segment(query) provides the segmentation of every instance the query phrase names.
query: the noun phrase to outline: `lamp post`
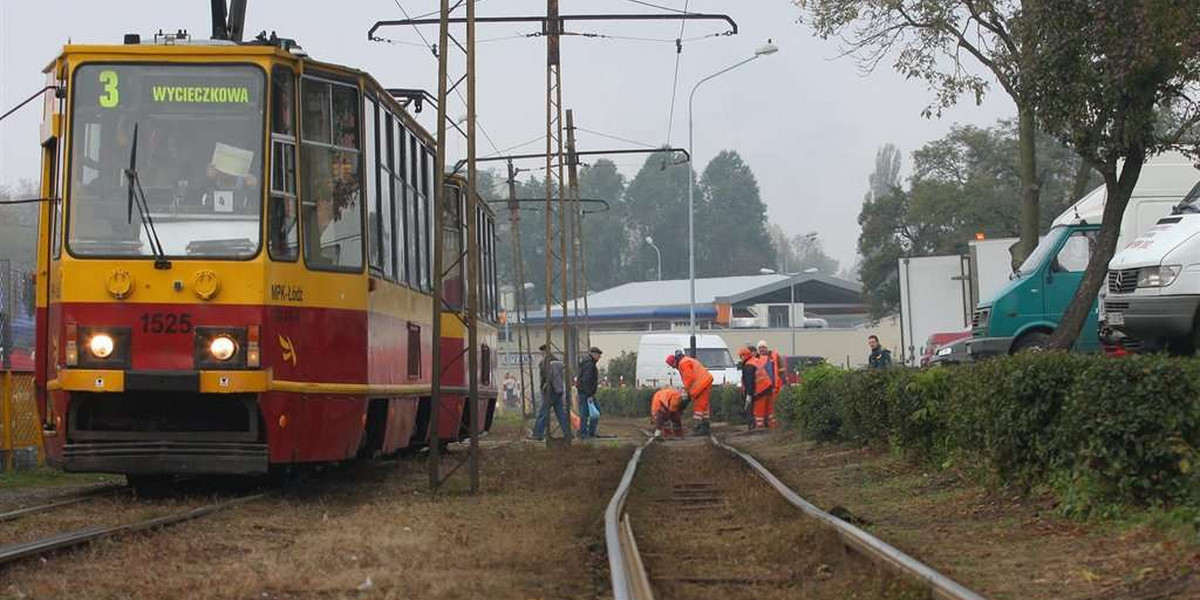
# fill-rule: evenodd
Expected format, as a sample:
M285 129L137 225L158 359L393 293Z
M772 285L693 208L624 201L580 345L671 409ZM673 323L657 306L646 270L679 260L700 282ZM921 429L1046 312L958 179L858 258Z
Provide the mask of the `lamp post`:
M660 250L654 242L653 238L650 236L646 236L645 241L656 251L657 259L657 280L661 281L662 277L662 269L661 254Z
M701 79L694 85L689 96L688 113L688 151L689 155L688 194L688 244L689 266L689 325L690 341L689 354L695 357L696 349L695 290L694 210L694 179L690 163L694 158L694 136L693 107L694 97L699 87L706 82L763 56L773 54L779 50L769 39L767 44L757 49L752 56Z

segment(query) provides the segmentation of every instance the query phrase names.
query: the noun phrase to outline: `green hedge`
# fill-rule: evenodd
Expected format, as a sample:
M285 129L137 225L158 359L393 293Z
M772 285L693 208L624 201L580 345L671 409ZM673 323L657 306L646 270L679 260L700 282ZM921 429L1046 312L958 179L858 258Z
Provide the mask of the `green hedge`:
M1142 356L1117 359L1061 353L1044 353L1005 358L957 368L908 369L896 368L879 371L847 371L825 366L808 371L804 385L790 388L780 403L779 415L784 424L811 439L844 441L861 445L887 446L939 466L958 465L974 469L994 482L1026 488L1048 484L1057 491L1066 512L1083 513L1111 505L1169 505L1200 501L1194 467L1200 440L1200 360Z
M652 395L658 390L651 388L627 387L616 388L602 388L598 390L597 395L601 413L605 415L629 417L642 417L649 418ZM714 386L710 400L710 409L712 420L736 423L746 423L746 416L743 412L743 398L738 386ZM689 417L692 408L689 404L687 412Z

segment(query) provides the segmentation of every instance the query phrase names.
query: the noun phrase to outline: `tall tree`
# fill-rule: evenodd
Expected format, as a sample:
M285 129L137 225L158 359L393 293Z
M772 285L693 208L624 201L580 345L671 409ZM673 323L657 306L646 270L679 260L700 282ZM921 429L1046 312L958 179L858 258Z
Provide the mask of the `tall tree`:
M1141 0L1026 0L1022 34L1037 50L1020 75L1030 84L1043 128L1070 146L1100 173L1107 193L1101 229L1080 285L1049 342L1052 347L1069 348L1077 338L1106 275L1107 266L1116 249L1123 215L1147 157L1175 147L1196 155L1200 141L1200 39L1197 30L1200 0L1149 1Z
M827 254L817 232L788 236L778 224L771 224L768 228L768 233L776 254L776 261L773 268L779 273L801 273L814 269L820 274L835 276L839 271L839 262Z
M625 198L625 226L634 241L629 259L626 264L630 280L654 280L657 276L656 252L643 240L650 235L662 253L663 279L680 279L688 277L687 198L690 168L673 164L674 156L668 152L650 154L626 189ZM698 245L703 242L697 230L696 241ZM696 217L698 226L701 217L697 213Z
M930 142L913 153L913 172L905 190L897 178L886 193L882 187L868 193L859 220L862 229L858 246L863 259L861 270L864 291L876 316L887 314L898 306L897 260L902 257L964 253L977 232L991 238L1017 236L1022 222L1012 214L1011 199L1020 196L1017 124L1003 120L994 127L954 126L945 137ZM1038 179L1043 182L1043 204L1050 209L1042 212L1042 226L1048 226L1051 220L1081 195L1075 192L1079 175L1074 152L1050 137L1039 142ZM880 160L880 151L870 185L875 189L877 181L890 181L885 175L898 172L898 159ZM1084 183L1097 181L1093 173Z
M766 231L766 211L754 174L736 151L726 150L717 154L706 167L700 182L703 201L696 208L696 277L715 277L754 274L775 264L775 250Z
M792 0L809 18L817 34L823 38L835 37L844 41L848 53L856 56L862 69L872 70L888 55L895 53L894 69L907 77L924 80L934 93L934 100L923 110L926 115L939 114L967 93L979 103L988 87L988 81L964 65L964 52L986 69L1015 104L1018 112L1019 172L1022 183L1020 253L1023 257L1033 250L1038 240L1040 182L1037 177L1036 104L1030 81L1023 76L1024 67L1035 53L1037 39L1015 33L1024 15L1025 0Z
M605 200L609 205L609 211L599 212L599 206L589 204L582 207L586 212L583 219L583 238L589 290L602 290L624 282L626 276L623 263L630 252L630 241L623 222L624 214L623 197L626 181L611 160L601 159L580 171L580 192L583 199Z
M872 200L892 193L893 189L900 185L901 153L897 147L890 143L886 143L877 150L875 161L875 169L868 178L869 185L866 200Z

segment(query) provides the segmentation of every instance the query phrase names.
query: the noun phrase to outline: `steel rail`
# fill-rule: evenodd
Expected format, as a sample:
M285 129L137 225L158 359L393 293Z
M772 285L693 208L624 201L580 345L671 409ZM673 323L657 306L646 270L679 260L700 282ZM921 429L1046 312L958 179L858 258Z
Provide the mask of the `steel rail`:
M635 450L628 463L622 478L605 511L605 538L614 600L647 600L653 597L635 595L635 590L642 589L646 576L644 568L635 568L641 564L632 535L632 531L627 519L622 519L624 507L639 462L644 451L657 438L652 435ZM648 585L644 589L649 590Z
M99 489L87 491L78 495L74 495L49 502L39 505L22 508L0 513L0 522L6 522L16 520L25 516L85 502L117 494L123 490L119 488L104 489L112 486L105 486Z
M788 487L752 456L719 440L714 435L709 438L714 445L727 451L741 459L790 503L811 517L831 527L837 532L843 543L878 563L887 567L903 576L919 580L929 586L932 598L944 600L985 600L983 597L863 530L830 514L809 502Z
M136 522L112 526L93 526L74 531L57 534L43 539L0 547L0 565L60 550L83 545L99 539L123 534L160 528L197 518L226 509L258 500L270 495L270 492L251 495L215 503L178 513Z

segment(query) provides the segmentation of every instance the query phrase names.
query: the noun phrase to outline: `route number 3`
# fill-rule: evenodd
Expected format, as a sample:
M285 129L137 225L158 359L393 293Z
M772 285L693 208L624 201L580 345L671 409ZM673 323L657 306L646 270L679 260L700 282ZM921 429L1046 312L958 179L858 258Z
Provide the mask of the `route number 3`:
M118 76L117 72L110 70L104 70L99 73L99 81L103 86L103 93L99 98L99 105L104 108L113 108L118 106L119 102Z

